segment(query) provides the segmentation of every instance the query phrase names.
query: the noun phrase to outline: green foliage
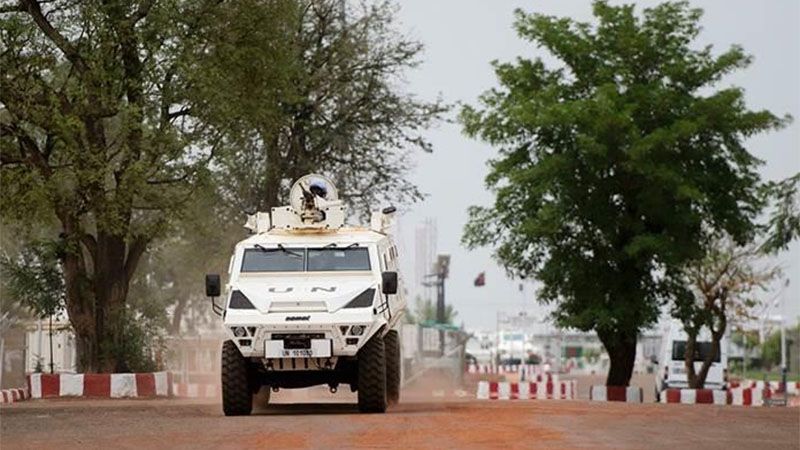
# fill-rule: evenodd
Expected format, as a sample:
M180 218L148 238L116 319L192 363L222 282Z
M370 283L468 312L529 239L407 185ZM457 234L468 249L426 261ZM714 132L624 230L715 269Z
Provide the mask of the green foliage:
M773 206L766 231L767 238L762 248L767 252L777 252L788 248L789 243L800 237L800 196L798 189L800 182L800 173L779 182L769 183L765 188L767 196L773 200Z
M114 372L151 372L165 369L162 364L167 350L165 332L167 325L162 304L156 302L150 302L149 304L132 306L128 305L123 313L118 315L115 325L120 331L113 340L108 340L101 342L101 353L118 362L114 368Z
M781 334L779 329L769 334L761 345L761 357L762 367L768 369L776 367L780 368L781 358ZM789 327L785 330L787 343L794 343L794 349L800 342L800 324L793 327ZM799 368L793 368L793 371L797 372ZM787 362L789 356L787 354Z
M16 302L30 309L37 318L45 318L59 315L64 311L65 303L65 291L62 271L58 254L61 250L61 244L57 242L32 242L17 255L12 256L7 254L0 256L0 271L5 293L13 298Z
M396 32L395 6L388 2L346 4L337 0L264 1L226 2L216 9L222 18L211 30L211 45L200 48L193 62L193 86L205 120L216 126L226 128L218 161L218 178L226 201L238 210L256 209L264 211L285 201L292 181L309 172L323 173L332 177L344 199L364 217L379 202L407 203L420 199L423 194L408 180L409 152L414 149L431 150L430 144L421 133L447 109L439 102L423 102L402 90L404 73L416 66L422 45Z
M422 325L429 324L437 323L436 304L430 300L424 300L419 295L415 299L415 304L413 314L407 314L409 323L414 323ZM450 325L454 325L454 322L458 314L455 310L453 304L445 304L445 324Z
M597 331L612 356L612 373L615 369L613 346L635 339L636 332L656 320L660 304L687 291L679 279L679 270L688 261L702 257L707 234L725 230L738 243L750 242L756 230L754 222L763 205L760 197L759 160L747 151L742 141L754 134L783 126L789 118L779 118L768 111L747 110L741 88L716 86L725 75L747 66L752 59L736 46L716 56L710 46L696 46L701 10L689 8L687 2L665 3L637 14L633 5L613 6L599 0L592 5L596 24L517 11L515 27L521 37L550 52L561 64L550 68L540 59L519 59L513 63L493 63L501 86L480 96L481 108L466 106L460 113L465 132L498 147L500 156L491 161L486 185L496 195L493 207L472 206L463 241L470 247L495 246L495 258L513 275L542 281L541 301L556 304L555 317L560 325Z
M110 359L106 346L119 342L125 329L116 325L125 314L128 288L146 246L181 220L198 187L208 182L208 163L215 150L213 143L219 132L189 114L190 55L203 41L206 15L215 2L149 1L49 1L23 0L17 3L5 2L0 9L0 103L0 181L5 189L0 204L4 219L34 227L58 223L63 249L61 261L69 318L76 333L81 367L90 371L108 371L125 362Z

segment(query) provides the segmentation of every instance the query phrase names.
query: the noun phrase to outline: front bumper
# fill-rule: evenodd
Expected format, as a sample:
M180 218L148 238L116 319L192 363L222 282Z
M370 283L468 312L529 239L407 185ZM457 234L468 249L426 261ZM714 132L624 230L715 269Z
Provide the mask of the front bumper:
M266 342L272 340L273 334L295 334L322 335L321 338L331 340L331 357L348 356L355 356L360 348L386 323L381 315L373 315L372 308L359 308L350 310L340 310L334 313L324 312L308 312L266 313L247 310L227 310L224 322L226 334L236 344L243 356L266 359ZM236 336L233 331L238 328L244 328L246 336Z

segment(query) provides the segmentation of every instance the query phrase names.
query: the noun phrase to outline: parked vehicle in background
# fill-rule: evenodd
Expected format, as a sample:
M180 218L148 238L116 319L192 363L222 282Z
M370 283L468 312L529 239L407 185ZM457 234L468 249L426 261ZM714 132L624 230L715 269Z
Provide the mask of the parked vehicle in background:
M661 392L670 388L689 388L685 362L687 336L680 322L673 321L665 334L657 362L659 370L655 372L656 379L655 388L656 400L660 401ZM713 360L708 372L704 385L705 389L728 389L728 338L726 334L720 342L720 351ZM696 373L700 371L704 358L713 351L710 330L704 328L699 332L694 354L694 364Z

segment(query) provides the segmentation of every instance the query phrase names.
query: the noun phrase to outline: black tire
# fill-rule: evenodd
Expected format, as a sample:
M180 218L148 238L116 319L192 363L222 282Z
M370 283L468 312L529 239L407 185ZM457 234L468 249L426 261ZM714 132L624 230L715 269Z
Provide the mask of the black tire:
M385 347L383 338L376 334L358 351L358 373L357 377L358 405L360 411L366 413L384 413L387 407Z
M399 334L396 330L390 330L384 338L386 366L386 382L387 400L390 406L399 403L400 394L401 374L401 354Z
M252 385L249 376L248 360L242 356L235 344L229 340L223 343L222 357L221 378L223 411L226 416L234 416L249 415L252 410L253 398Z

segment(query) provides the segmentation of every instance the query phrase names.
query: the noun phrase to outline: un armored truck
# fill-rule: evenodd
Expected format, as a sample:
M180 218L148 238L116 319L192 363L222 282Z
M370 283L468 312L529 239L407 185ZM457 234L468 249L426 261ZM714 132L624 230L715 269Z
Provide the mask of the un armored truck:
M401 355L398 329L406 302L399 285L397 248L388 231L393 207L374 213L369 227L345 227L345 208L332 182L323 176L311 174L301 178L291 188L289 205L249 216L246 226L253 234L237 244L230 262L226 287L222 288L219 274L206 275L206 291L216 312L220 314L227 338L222 347L221 376L222 405L225 415L247 415L251 413L254 394L264 388L268 400L270 391L327 384L333 393L343 384L356 391L359 411L381 413L399 400Z

